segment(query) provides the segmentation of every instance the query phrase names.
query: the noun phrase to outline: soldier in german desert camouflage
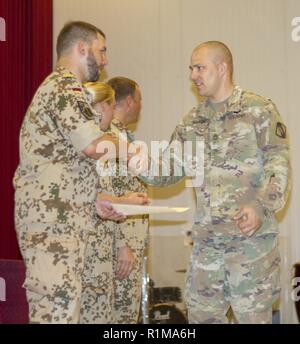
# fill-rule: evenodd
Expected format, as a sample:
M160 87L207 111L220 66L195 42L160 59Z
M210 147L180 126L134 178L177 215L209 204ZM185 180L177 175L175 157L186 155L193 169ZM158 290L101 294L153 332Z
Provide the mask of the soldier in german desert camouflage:
M140 308L143 266L143 259L148 240L148 218L145 214L141 216L130 216L123 222L119 224L120 228L120 232L124 235L124 243L116 235L114 239L114 261L116 265L115 292L115 305L116 323L125 324L137 323ZM115 91L116 105L114 112L114 116L110 127L112 132L119 137L123 137L129 142L135 141L133 135L128 129L128 125L136 123L141 110L141 103L142 99L139 85L133 80L123 77L116 77L109 80L108 83ZM148 202L147 193L147 189L144 183L129 173L127 176L119 176L112 179L112 187L115 195L124 199L124 203L141 204L145 204ZM127 250L131 250L133 261L132 271L127 275L122 272L122 264L129 260Z
M143 258L148 235L148 220L147 216L130 216L124 222L117 224L111 222L113 238L113 244L112 259L107 254L107 267L110 267L110 261L113 261L114 276L113 303L115 322L126 324L137 323L139 312L141 296L142 268ZM127 169L127 161L119 160L117 164L111 160L107 162L111 164L111 168L107 176L103 178L103 174L99 169L99 187L100 199L106 200L117 203L134 204L144 204L148 202L145 185L138 178L126 173L123 173L122 168ZM115 90L116 104L114 111L114 118L110 126L110 131L117 137L129 143L135 140L127 127L130 124L136 122L141 109L141 93L139 87L136 82L124 77L116 77L107 82ZM104 162L97 166L106 168L106 162Z
M15 223L20 249L26 265L26 277L24 285L26 289L29 306L29 317L31 323L78 323L80 319L80 308L82 288L82 276L86 246L89 233L97 231L100 219L97 215L95 206L97 191L98 176L96 172L96 161L101 155L96 152L97 144L102 140L113 140L112 136L104 135L96 121L97 115L88 103L82 82L97 80L103 67L107 64L105 36L101 30L87 23L79 22L72 22L65 25L58 36L57 45L58 62L55 71L46 78L37 91L25 115L20 134L20 163L14 176L15 198ZM120 215L109 205L98 201L97 208L100 215L104 218L118 219Z

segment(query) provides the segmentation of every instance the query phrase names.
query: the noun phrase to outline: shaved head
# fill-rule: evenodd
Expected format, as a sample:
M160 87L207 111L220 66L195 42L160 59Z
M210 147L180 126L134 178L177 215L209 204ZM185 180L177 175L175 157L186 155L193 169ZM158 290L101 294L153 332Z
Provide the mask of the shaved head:
M213 63L218 64L223 62L227 64L229 74L231 81L233 78L233 60L231 52L227 46L223 43L218 41L210 41L202 43L195 48L193 52L194 53L201 49L206 50L211 55Z

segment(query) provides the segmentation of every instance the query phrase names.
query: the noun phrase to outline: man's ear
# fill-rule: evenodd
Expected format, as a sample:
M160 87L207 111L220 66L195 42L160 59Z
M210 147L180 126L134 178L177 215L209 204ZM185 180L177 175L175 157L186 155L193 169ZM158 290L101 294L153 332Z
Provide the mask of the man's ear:
M224 61L223 61L219 63L218 66L219 71L221 76L225 75L226 71L227 73L228 67L228 66L226 62Z
M131 104L132 106L133 99L131 95L128 95L128 97L127 95L125 99L127 107L130 108Z
M78 55L84 56L88 54L88 47L87 43L82 40L78 41L77 45L76 45L78 53L80 54Z

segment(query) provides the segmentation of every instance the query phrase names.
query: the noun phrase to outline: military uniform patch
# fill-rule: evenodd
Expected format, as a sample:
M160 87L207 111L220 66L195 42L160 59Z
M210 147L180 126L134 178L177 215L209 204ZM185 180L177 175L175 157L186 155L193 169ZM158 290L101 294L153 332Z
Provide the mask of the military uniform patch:
M73 91L80 93L82 92L82 89L80 88L72 88Z
M283 123L277 122L276 129L276 135L281 138L285 139L286 137L287 131L286 127Z
M83 115L87 120L91 120L94 119L94 115L93 113L87 104L87 103L81 101L77 101L77 103L81 112Z

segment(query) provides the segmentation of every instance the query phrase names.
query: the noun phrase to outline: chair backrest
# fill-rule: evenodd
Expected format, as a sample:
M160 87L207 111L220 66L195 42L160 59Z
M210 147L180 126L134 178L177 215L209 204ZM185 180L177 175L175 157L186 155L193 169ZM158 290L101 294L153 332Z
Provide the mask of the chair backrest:
M26 294L25 290L22 286L25 278L25 266L22 260L6 260L0 259L0 323L7 324L21 324L28 323L28 306L26 298Z

